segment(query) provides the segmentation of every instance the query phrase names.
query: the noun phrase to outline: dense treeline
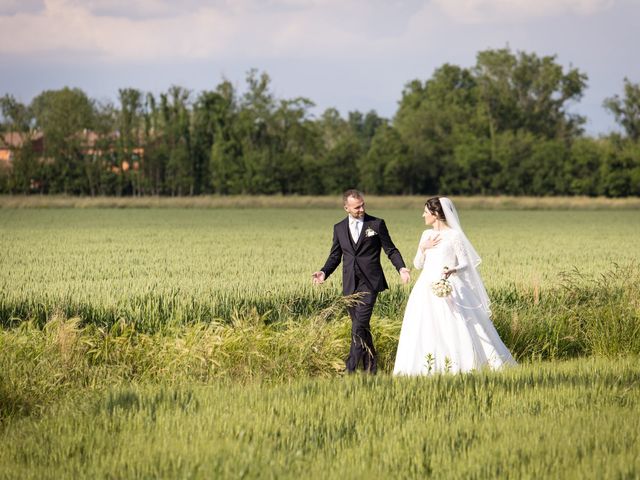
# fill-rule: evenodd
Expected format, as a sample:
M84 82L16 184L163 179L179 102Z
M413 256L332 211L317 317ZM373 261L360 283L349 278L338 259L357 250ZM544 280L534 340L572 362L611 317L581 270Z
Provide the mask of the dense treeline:
M406 85L393 120L382 118L372 111L365 114L355 111L344 118L333 108L316 117L310 112L314 104L307 98L281 99L274 97L267 74L250 70L242 95L227 81L197 95L177 85L157 97L131 88L119 90L118 105L99 104L77 88L43 92L25 106L8 94L1 98L3 146L12 156L0 170L0 191L6 193L59 193L83 195L312 194L332 194L354 185L374 194L422 194L438 192L453 194L564 195L604 195L613 197L640 195L640 85L624 79L624 94L606 99L602 105L614 115L624 133L595 138L583 135L584 118L568 111L581 98L588 82L586 74L575 68L564 69L552 57L500 49L479 52L476 65L468 69L445 63L427 81L414 80Z

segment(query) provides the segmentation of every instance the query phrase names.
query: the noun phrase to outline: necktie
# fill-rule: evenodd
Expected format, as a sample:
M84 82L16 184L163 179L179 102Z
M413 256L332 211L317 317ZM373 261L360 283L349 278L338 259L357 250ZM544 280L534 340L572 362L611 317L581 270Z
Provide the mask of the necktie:
M352 226L353 224L352 232L352 236L355 243L357 243L359 236L360 232L359 231L360 226L360 222L356 221L357 220L352 220Z

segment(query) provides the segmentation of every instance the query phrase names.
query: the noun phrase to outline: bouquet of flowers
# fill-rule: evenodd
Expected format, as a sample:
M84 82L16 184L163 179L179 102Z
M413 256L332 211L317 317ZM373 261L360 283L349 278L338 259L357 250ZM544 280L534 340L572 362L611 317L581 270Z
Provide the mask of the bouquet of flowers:
M445 266L444 269L445 275L444 273L441 279L431 284L432 290L435 295L439 297L445 297L449 296L452 292L452 286L448 279L447 280L446 272L449 268Z

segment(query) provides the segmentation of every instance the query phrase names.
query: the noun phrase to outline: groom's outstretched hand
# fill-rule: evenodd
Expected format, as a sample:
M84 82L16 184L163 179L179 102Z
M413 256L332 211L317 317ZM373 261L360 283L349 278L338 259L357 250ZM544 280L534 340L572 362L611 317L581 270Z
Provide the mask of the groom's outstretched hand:
M400 276L403 284L408 284L410 281L410 273L409 269L405 268L401 268L399 271Z
M325 273L321 271L317 271L312 274L313 282L315 284L322 284L325 280Z

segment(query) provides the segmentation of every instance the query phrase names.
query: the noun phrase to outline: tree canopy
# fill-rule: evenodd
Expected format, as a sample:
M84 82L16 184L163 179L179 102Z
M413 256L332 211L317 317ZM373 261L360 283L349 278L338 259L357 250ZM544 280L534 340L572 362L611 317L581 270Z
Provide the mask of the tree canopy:
M390 119L380 117L375 111L341 114L332 107L317 115L312 100L305 98L281 99L273 93L268 73L249 70L242 92L225 79L212 89L197 94L181 86L172 86L158 96L132 88L120 88L116 104L100 104L75 87L44 91L25 106L8 94L0 99L2 140L0 146L10 153L10 160L0 166L0 191L8 193L58 193L92 195L305 194L334 194L354 185L375 194L435 194L588 195L628 196L640 194L640 85L624 79L622 94L605 99L603 104L620 126L622 132L596 138L584 135L585 118L571 111L587 89L588 76L577 68L560 66L555 57L503 49L479 51L475 65L466 68L446 63L435 70L429 79L409 81L402 90L397 113Z

